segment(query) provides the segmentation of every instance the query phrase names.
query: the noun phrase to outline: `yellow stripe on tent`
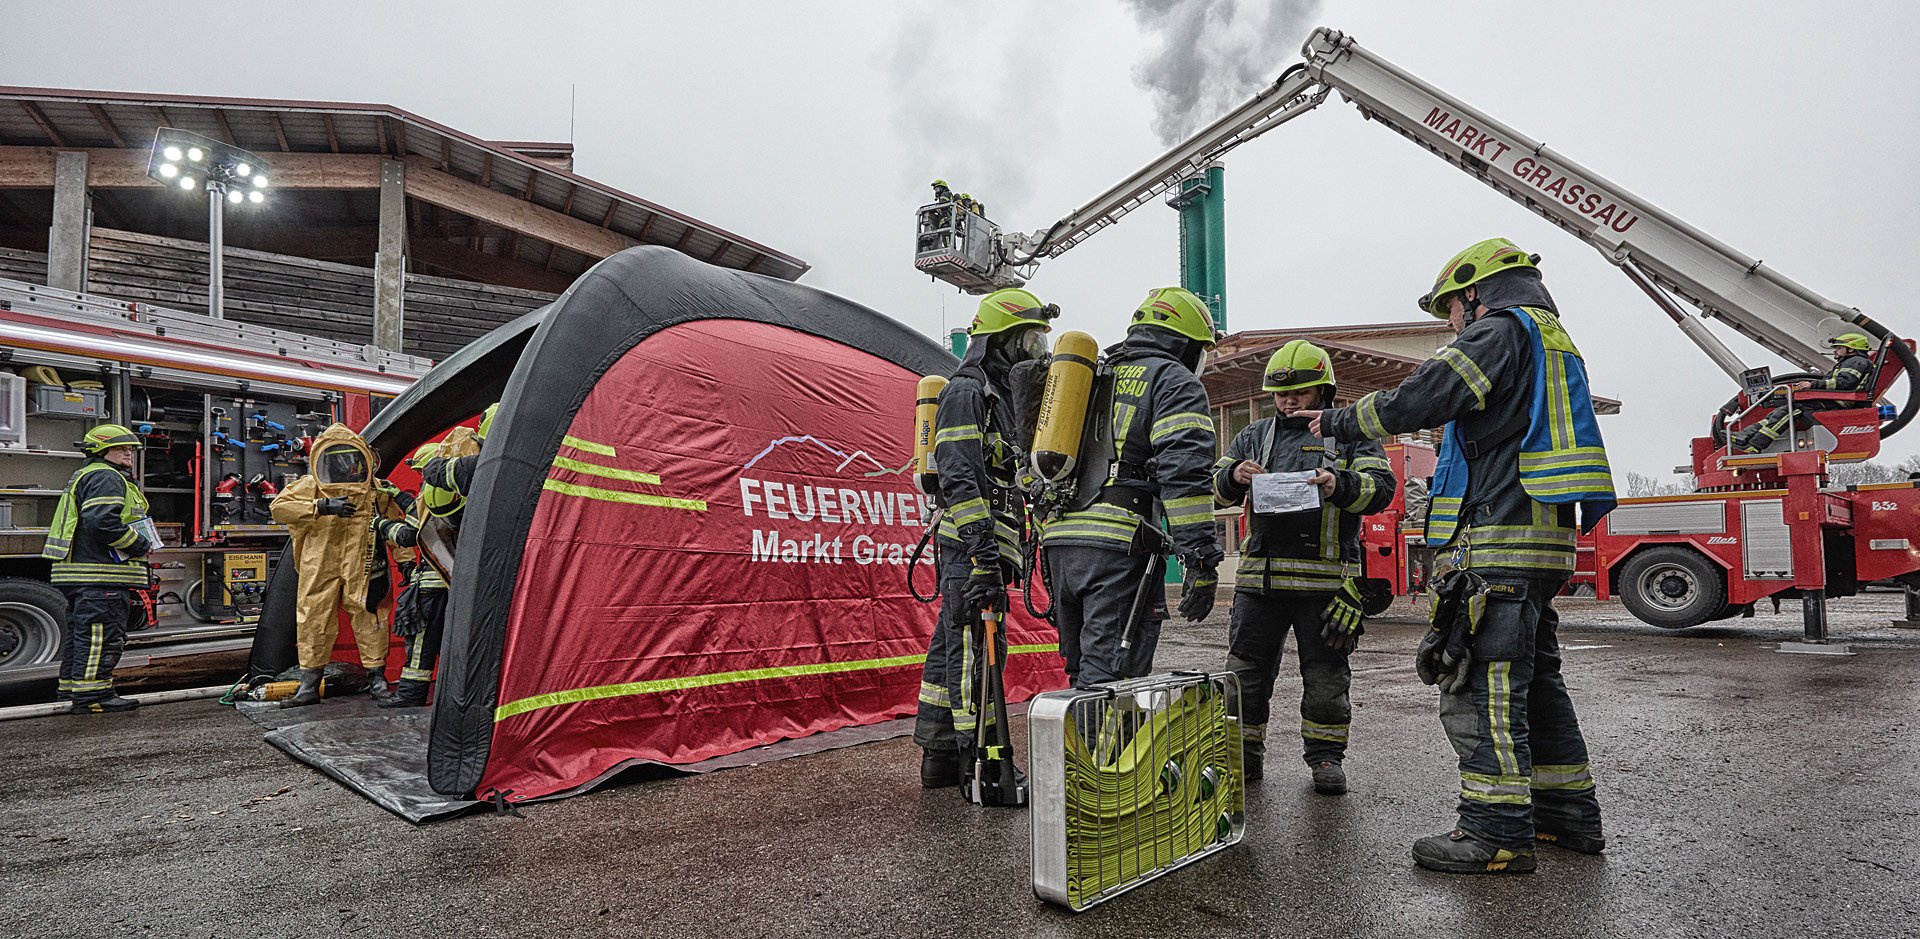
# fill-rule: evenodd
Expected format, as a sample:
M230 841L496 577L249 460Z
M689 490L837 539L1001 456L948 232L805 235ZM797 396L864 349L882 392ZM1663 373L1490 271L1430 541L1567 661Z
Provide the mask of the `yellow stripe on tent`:
M855 661L811 663L597 686L548 693L515 700L498 706L495 713L496 722L520 714L549 707L600 699L641 695L763 680L874 670L923 664L926 658L925 653ZM1010 646L1009 655L1059 651L1057 643Z
M705 512L709 506L705 501L661 496L649 494L604 489L561 482L548 478L543 485L543 489L564 495L612 502Z

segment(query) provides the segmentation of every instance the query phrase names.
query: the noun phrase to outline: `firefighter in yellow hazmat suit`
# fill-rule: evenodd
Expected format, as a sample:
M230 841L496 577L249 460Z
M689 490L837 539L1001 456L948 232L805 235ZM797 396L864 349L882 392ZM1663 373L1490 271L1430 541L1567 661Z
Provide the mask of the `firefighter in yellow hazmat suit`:
M391 513L390 498L376 483L377 458L362 438L341 424L333 424L314 440L309 465L311 471L281 492L269 506L274 521L289 526L292 535L291 556L297 567L296 627L300 685L295 695L282 703L282 707L306 706L319 700L322 670L330 659L338 631L339 610L346 611L362 662L371 680L369 692L377 702L389 698L384 669L390 643L379 609L385 587L385 562L375 534L374 518Z

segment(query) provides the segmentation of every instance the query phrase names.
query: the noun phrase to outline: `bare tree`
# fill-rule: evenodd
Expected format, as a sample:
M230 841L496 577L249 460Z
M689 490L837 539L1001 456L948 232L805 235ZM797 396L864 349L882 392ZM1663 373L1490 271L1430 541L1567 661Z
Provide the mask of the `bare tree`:
M1906 478L1907 472L1902 469L1915 460L1911 457L1906 463L1902 463L1899 467L1891 467L1871 461L1855 463L1833 464L1828 467L1829 482L1834 485L1859 485L1898 481Z
M1663 477L1628 471L1623 475L1623 483L1619 488L1620 494L1627 497L1643 497L1686 494L1692 492L1691 479L1683 477L1680 481L1673 483L1665 482Z

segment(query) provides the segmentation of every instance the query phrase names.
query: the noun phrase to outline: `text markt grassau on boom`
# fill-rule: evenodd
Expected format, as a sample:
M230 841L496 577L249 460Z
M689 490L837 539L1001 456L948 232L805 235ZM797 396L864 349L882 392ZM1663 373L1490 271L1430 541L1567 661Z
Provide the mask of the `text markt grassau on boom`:
M1508 170L1513 176L1617 233L1626 233L1638 220L1638 215L1621 206L1609 196L1573 179L1536 156L1530 155L1517 158ZM1502 140L1438 107L1433 107L1423 121L1426 126L1451 139L1466 151L1494 166L1498 166L1500 159L1515 148Z
M924 527L931 505L920 493L795 484L740 477L742 512L748 518L756 516L756 503L761 513L771 519L833 525L900 526L915 532ZM848 541L817 532L797 538L783 537L780 530L753 530L751 558L755 562L840 564L850 560L857 564L908 564L914 546L912 541L884 541L864 533Z

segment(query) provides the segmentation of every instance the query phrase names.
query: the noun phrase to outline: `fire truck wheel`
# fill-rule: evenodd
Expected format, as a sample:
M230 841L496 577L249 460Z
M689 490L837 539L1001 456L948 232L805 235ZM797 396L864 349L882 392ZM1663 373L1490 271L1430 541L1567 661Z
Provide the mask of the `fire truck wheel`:
M0 577L0 678L12 671L41 666L58 661L67 605L61 590L41 581L11 577Z
M1750 616L1752 611L1752 604L1740 605L1728 603L1722 604L1721 608L1709 617L1709 621L1718 621L1743 616Z
M1619 593L1628 611L1644 622L1664 628L1675 629L1690 627L1709 621L1726 605L1724 574L1715 564L1694 550L1677 546L1657 546L1637 554L1627 563L1620 576Z

